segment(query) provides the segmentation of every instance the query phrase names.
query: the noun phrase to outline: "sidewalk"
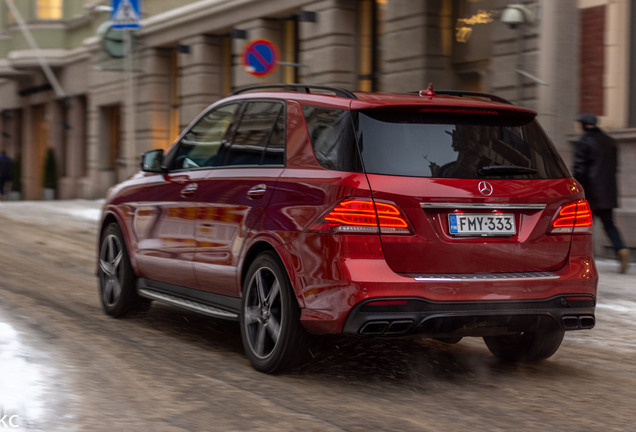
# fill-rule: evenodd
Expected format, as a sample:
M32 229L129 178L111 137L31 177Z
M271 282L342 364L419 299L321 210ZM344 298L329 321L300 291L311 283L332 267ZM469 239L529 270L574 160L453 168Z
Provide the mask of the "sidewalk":
M75 221L84 225L91 224L98 225L104 200L81 200L76 200L8 201L0 202L0 214L11 219L17 219L25 221L41 222L43 218L49 223L71 223Z
M599 292L599 297L602 297L603 291L608 288L615 293L624 293L628 298L636 297L636 263L631 262L626 274L619 274L619 261L603 258L596 258L596 264L599 275L599 284L598 288Z

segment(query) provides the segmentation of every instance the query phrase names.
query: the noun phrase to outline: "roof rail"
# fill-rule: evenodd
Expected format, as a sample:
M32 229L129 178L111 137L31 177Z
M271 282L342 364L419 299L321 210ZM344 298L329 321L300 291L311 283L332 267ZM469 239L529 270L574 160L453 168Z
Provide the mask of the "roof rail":
M352 99L357 99L354 93L348 90L338 87L318 85L294 84L290 84L280 83L282 84L277 84L255 85L242 87L235 90L231 93L234 95L250 91L268 89L285 89L298 92L307 93L315 93L316 90L324 92L332 92L337 96Z
M482 98L487 99L494 102L498 102L512 105L513 103L501 97L486 93L478 92L467 91L455 90L435 90L435 93L439 95L444 95L464 97L469 97Z

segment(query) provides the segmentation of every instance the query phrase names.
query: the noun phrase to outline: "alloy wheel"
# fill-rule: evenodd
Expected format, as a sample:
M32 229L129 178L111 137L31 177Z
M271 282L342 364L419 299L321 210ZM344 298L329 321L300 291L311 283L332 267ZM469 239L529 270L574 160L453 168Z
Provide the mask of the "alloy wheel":
M247 289L244 316L244 322L247 333L247 339L250 349L257 358L266 359L275 349L281 334L281 325L284 319L281 301L281 286L278 279L271 269L262 266L252 276Z
M100 275L100 279L102 290L102 299L105 306L112 307L116 305L122 294L122 288L120 275L123 256L123 249L119 239L116 235L110 234L104 238L101 247L99 261Z

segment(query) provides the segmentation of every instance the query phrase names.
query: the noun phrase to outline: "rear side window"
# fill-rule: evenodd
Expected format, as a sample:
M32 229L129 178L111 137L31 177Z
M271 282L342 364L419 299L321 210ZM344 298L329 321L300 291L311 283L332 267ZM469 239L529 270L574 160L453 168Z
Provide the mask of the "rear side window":
M403 111L370 111L359 113L360 146L365 169L368 173L431 178L490 178L540 179L569 177L569 173L544 131L534 119L491 115L437 114Z
M223 165L284 165L285 134L284 129L284 106L282 102L274 101L255 101L248 102L242 115Z
M325 168L332 170L352 172L363 172L362 166L355 139L353 125L350 111L346 110L304 106L303 111L311 142L317 161Z

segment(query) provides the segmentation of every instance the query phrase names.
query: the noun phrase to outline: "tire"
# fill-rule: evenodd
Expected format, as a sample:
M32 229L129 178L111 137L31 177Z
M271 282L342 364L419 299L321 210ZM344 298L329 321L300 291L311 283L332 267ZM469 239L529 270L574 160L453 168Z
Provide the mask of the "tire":
M297 365L306 357L309 336L300 323L300 311L290 282L284 269L277 256L272 253L266 252L259 255L251 264L244 280L240 322L241 336L246 355L255 369L264 373L277 374Z
M489 336L483 338L486 345L493 355L505 361L518 362L537 362L548 358L554 354L560 346L564 337L565 331L558 329L540 332L525 332L513 335Z
M98 274L100 299L104 312L113 317L121 317L133 312L137 312L147 309L151 301L141 298L136 292L136 276L131 266L129 256L121 230L116 223L112 223L107 226L102 235L100 241Z

